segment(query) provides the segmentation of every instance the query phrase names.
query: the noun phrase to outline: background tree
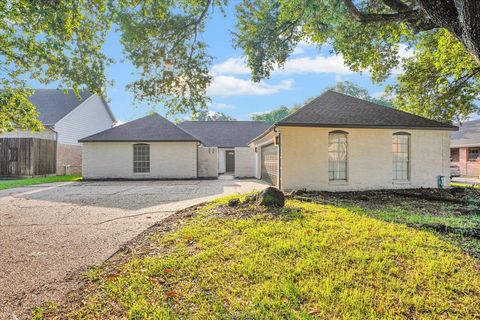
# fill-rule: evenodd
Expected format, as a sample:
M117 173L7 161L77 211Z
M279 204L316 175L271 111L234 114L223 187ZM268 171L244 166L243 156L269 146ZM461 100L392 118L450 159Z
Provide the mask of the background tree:
M105 74L105 68L111 60L102 53L102 45L112 24L118 26L125 55L136 68L135 78L128 87L137 99L154 105L163 104L170 114L195 112L206 108L209 101L205 91L212 80L209 69L212 60L207 47L198 35L204 30L206 21L215 9L224 12L229 0L13 0L0 2L0 85L3 90L0 94L0 131L11 130L15 127L39 129L34 108L26 98L31 93L24 79L33 79L42 83L59 82L62 88L86 89L101 94L108 83ZM329 44L333 53L343 55L346 65L355 71L368 70L373 81L380 82L386 79L394 69L403 66L404 72L397 83L389 88L391 94L396 96L395 103L400 108L441 120L462 119L477 110L474 104L479 81L480 55L480 1L464 0L321 0L243 0L237 6L237 29L234 35L234 45L244 51L254 82L269 77L273 69L283 65L300 41L307 40L318 46ZM408 47L414 52L412 57L402 57L399 50Z
M192 115L192 120L199 121L236 121L236 119L226 114L221 112L205 110L202 110L198 112L193 116Z
M327 89L333 90L337 92L346 94L355 97L369 101L385 106L389 107L393 107L392 103L385 97L376 98L371 96L368 90L356 84L349 81L342 81L344 82L339 82L334 86Z
M111 61L102 53L101 47L109 28L110 22L104 0L49 1L27 0L0 1L0 89L0 132L15 130L14 128L39 130L43 127L37 118L35 108L26 98L34 92L27 87L26 79L32 79L44 84L57 81L64 88L72 88L77 91L82 88L102 95L107 83L104 67Z

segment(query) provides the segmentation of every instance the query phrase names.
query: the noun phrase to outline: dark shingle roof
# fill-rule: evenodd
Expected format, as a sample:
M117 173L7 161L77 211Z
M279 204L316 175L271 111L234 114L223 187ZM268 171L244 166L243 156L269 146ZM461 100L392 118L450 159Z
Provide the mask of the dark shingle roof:
M409 113L383 106L364 100L329 90L307 104L296 112L282 120L276 125L285 126L304 126L327 127L371 128L394 128L417 129L432 129L457 130L457 127L418 116Z
M269 128L267 123L260 121L186 121L179 124L178 126L197 138L207 147L221 147L225 148L242 147L248 146L248 142Z
M480 146L480 120L474 120L463 123L460 127L458 132L453 132L450 134L451 142L451 146L454 147Z
M87 99L93 95L93 93L86 91L80 91L81 100L77 97L73 90L69 90L65 95L64 91L56 89L36 89L33 95L28 98L35 105L37 110L39 113L38 119L45 125L53 125L77 107ZM113 119L114 119L110 110L108 110Z
M109 141L114 142L132 142L136 141L141 142L168 141L198 141L198 140L160 115L154 113L154 114L125 123L79 140L79 142L105 142Z

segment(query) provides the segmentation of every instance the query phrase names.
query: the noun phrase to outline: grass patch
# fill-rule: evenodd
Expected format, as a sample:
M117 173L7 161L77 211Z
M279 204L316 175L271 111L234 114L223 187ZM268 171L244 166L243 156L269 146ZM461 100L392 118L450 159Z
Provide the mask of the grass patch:
M59 182L78 181L83 178L79 175L66 175L62 176L50 176L46 177L28 178L21 179L3 180L0 181L0 190L13 188L17 187L21 187L40 184Z
M195 211L192 218L179 218L171 223L178 227L168 232L155 231L129 251L125 259L107 267L102 274L98 269L90 274L94 280L82 290L84 295L76 302L63 309L61 318L82 319L272 319L372 319L413 318L421 319L444 318L471 318L480 313L480 263L455 246L432 233L369 217L352 209L288 200L285 208L276 210L274 215L250 205L231 208L223 204L228 200L224 198Z

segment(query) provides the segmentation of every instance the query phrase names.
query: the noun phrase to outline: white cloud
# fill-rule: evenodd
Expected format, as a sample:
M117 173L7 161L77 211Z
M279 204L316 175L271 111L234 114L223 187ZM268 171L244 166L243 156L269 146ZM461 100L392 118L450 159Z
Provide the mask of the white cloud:
M292 79L283 80L276 84L269 84L265 82L254 83L250 80L246 80L230 76L219 75L214 77L213 81L207 91L208 94L214 96L227 96L250 95L256 96L257 95L268 95L277 93L284 90L292 89L294 82Z
M283 75L306 74L312 73L317 74L337 74L344 75L354 73L349 68L344 65L344 59L339 55L329 56L325 57L325 56L318 55L313 57L303 57L288 59L283 68L275 68L273 75ZM250 71L243 58L230 58L221 63L215 64L212 68L212 73L215 75L243 75L250 74Z
M221 103L217 103L212 105L211 104L211 108L217 110L232 110L236 108L235 106L229 104Z
M246 64L244 59L242 58L230 58L224 61L224 62L213 65L211 72L214 74L250 74L250 71Z
M299 42L292 53L292 55L297 55L305 53L308 49L313 48L313 46L310 42L303 40L300 42Z

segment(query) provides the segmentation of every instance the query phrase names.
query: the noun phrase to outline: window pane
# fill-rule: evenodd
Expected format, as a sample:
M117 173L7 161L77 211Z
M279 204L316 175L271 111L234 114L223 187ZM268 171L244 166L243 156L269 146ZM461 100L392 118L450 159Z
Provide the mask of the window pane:
M395 134L392 138L392 174L393 180L409 180L409 140L410 136L406 134Z
M137 144L133 146L133 167L134 173L146 173L150 172L150 150L149 145L145 144Z
M347 133L341 133L335 132L329 134L328 158L329 158L328 168L329 176L329 180L347 180Z

